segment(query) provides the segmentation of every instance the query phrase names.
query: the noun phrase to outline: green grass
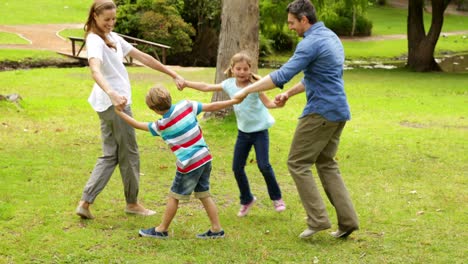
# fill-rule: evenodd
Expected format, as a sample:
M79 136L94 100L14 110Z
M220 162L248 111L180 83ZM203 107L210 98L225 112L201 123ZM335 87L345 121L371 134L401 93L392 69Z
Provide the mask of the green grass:
M406 39L396 39L392 40L362 41L358 41L342 40L347 59L366 58L392 58L406 56L408 48ZM468 38L464 35L451 35L453 36L440 37L437 43L435 54L436 57L448 52L451 53L462 53L468 51Z
M380 7L370 7L367 11L369 19L373 22L372 36L398 34L407 34L407 17L408 13L407 9L394 8L386 6ZM448 14L444 14L444 24L441 32L450 32L455 31L468 30L468 16L461 16ZM432 16L430 13L425 13L424 17L426 33L429 29Z
M86 101L92 85L88 68L42 69L0 72L0 94L19 93L23 98L20 109L10 102L0 101L0 258L0 263L290 263L411 263L464 263L466 258L467 164L466 139L468 124L467 95L468 74L413 73L397 70L354 70L345 72L346 89L352 112L352 119L344 130L337 158L360 219L361 229L346 240L337 240L322 232L306 242L296 237L305 228L304 211L286 167L286 159L296 122L304 104L304 94L291 98L285 108L271 111L277 122L270 130L271 144L271 161L277 174L288 208L282 215L274 212L263 180L254 163L248 163L247 170L252 188L259 201L248 217L240 219L235 216L238 209L238 192L231 170L232 153L236 135L236 125L233 116L223 120L204 120L200 122L207 142L213 153L212 192L219 208L220 219L227 233L226 239L217 241L197 241L194 235L207 229L209 222L198 201L183 203L169 231L171 238L166 241L138 238L136 230L158 224L164 209L165 197L174 173L174 157L161 140L141 131L137 133L141 156L141 179L140 200L150 208L157 210L158 216L145 218L125 215L123 211L125 204L119 172L115 174L92 208L97 218L91 221L80 220L73 212L81 194L82 189L100 152L99 120ZM146 109L143 99L148 87L159 82L169 88L175 101L187 98L209 103L210 95L191 90L177 91L169 78L144 68L129 68L133 87L134 113L136 119L150 121L157 118ZM211 82L214 76L214 68L176 69L187 79ZM336 217L331 205L326 203L335 229ZM267 95L274 96L280 90L272 90ZM286 88L299 80L299 75ZM260 74L265 75L269 70L261 70Z
M15 34L11 33L4 32L0 32L0 44L29 44L29 42Z
M62 58L64 57L59 55L55 52L50 51L34 50L11 49L0 49L0 61L7 61L5 60L14 61L21 61L25 59L30 58L34 60L47 60L57 58Z
M93 2L89 0L84 1L80 0L41 0L27 1L29 2L8 0L0 2L0 10L2 10L0 18L0 24L7 25L48 24L73 23L83 23L86 18L89 7Z
M61 31L60 30L59 35L65 38L72 36L75 37L84 37L84 29L65 29Z

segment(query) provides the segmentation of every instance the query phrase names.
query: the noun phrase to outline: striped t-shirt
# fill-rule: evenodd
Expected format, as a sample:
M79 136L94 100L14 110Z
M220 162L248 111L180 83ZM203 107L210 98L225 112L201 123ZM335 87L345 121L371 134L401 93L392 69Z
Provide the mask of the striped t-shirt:
M177 159L176 165L177 169L180 173L187 173L194 170L212 160L208 147L203 137L201 129L198 124L196 117L202 110L202 104L199 102L194 102L186 100L171 106L170 110L160 119L155 122L148 123L149 130L153 136L161 136L163 140L167 143L171 150L175 155Z

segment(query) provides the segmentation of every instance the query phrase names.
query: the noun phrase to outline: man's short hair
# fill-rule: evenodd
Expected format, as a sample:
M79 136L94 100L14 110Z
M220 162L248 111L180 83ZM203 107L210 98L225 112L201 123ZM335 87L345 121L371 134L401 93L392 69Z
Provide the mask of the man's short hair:
M309 1L311 0L296 0L288 4L286 11L291 14L295 16L298 20L301 20L304 16L308 18L310 24L313 24L317 22L317 18L315 9L314 5Z

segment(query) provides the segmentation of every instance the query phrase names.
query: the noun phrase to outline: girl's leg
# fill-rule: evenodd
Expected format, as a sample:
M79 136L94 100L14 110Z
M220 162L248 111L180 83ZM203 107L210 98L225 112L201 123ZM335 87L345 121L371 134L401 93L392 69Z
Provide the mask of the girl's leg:
M216 233L222 230L220 223L218 214L218 210L214 202L210 196L206 197L200 199L205 209L210 221L211 225L211 231Z
M233 164L232 167L235 177L240 193L240 203L243 205L249 204L253 199L246 173L245 172L245 167L249 152L252 146L249 135L238 130L238 135L234 150Z
M154 229L158 232L164 232L168 231L168 229L171 223L177 212L178 208L179 200L176 199L172 197L169 197L167 203L166 207L161 224Z
M276 179L275 174L271 165L269 161L269 138L268 129L260 132L255 133L254 146L256 154L257 162L258 167L262 174L266 183L269 195L271 200L277 200L281 199L281 191Z

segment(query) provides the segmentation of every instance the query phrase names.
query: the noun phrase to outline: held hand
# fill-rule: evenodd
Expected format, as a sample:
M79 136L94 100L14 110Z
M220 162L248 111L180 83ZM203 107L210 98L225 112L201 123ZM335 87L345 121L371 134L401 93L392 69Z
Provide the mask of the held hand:
M230 100L233 104L238 104L242 102L242 100L235 98L234 98Z
M174 77L174 80L178 89L178 90L182 91L185 86L185 79L179 75L177 75L175 79Z
M232 98L234 100L239 100L238 104L239 103L242 102L248 94L245 92L243 91L245 90L241 90L237 92Z
M125 107L127 103L127 98L123 96L120 95L114 91L110 91L108 94L112 102L112 103L117 110L122 111Z
M275 98L274 102L278 107L282 107L284 106L286 102L289 98L287 94L288 93L282 93L280 94L275 96Z

